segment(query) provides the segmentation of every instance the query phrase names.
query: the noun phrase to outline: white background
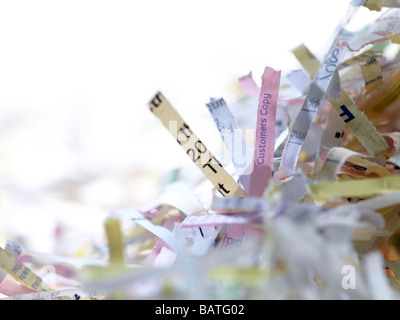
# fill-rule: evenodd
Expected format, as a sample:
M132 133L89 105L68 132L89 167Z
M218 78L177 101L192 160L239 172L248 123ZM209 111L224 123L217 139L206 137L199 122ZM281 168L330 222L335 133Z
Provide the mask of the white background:
M266 65L279 69L291 70L300 66L289 51L302 42L316 54L327 45L328 38L347 9L348 0L332 1L241 1L231 0L179 1L175 0L123 1L80 0L20 1L0 1L0 129L5 135L0 143L0 167L8 166L8 173L23 179L22 174L33 176L31 171L40 172L44 179L62 174L66 169L86 163L107 167L132 165L144 159L135 148L141 132L140 128L151 121L146 104L156 90L161 90L185 116L189 117L203 107L210 97L222 96L229 102L238 96L237 78L251 71L257 81ZM11 146L6 143L7 138L13 139Z
M211 97L223 97L229 102L233 101L242 93L238 87L237 78L252 71L257 82L265 66L288 71L301 67L289 50L304 42L313 53L322 58L333 31L348 8L349 0L265 1L210 0L198 1L161 0L133 1L72 0L66 1L0 1L0 129L5 135L0 143L0 168L22 179L22 175L32 176L32 171L40 172L44 179L58 176L71 168L97 165L108 169L145 163L156 157L147 153L155 151L157 142L144 152L148 156L139 156L140 138L142 127L155 124L147 108L147 102L157 90L161 90L192 126L196 126L194 116L205 111L204 103ZM12 138L11 147L7 140Z

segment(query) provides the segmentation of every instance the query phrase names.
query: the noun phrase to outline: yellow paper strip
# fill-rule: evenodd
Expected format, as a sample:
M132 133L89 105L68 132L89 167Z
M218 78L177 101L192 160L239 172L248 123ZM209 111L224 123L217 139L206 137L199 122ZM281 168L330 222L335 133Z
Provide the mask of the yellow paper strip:
M350 156L354 155L358 153L352 151L345 148L337 147L333 147L330 151L328 156L324 162L319 172L313 177L316 181L320 182L327 181L335 181L336 175L341 166L343 165L347 158L352 157Z
M2 248L0 248L0 267L4 270L16 280L24 286L31 289L36 291L40 291L51 290L49 286L42 281L43 280L27 267L21 263L18 263L17 259L11 254Z
M149 103L150 110L157 116L192 160L201 170L223 196L228 197L244 197L248 195L246 193L206 147L172 106L159 91Z
M371 91L373 89L382 82L382 71L380 66L376 58L382 55L381 51L368 50L356 56L346 60L339 65L338 69L340 70L347 67L355 64L359 64L361 68L361 72L364 80L367 91Z
M209 272L209 278L214 281L233 281L249 286L255 286L259 284L262 279L266 274L266 270L262 270L257 267L243 268L231 266L219 266L212 268Z
M400 191L400 176L392 176L388 177L367 179L338 182L331 182L311 184L309 186L310 191L316 201L324 201L334 197L361 197L392 193Z
M365 85L367 92L372 90L373 89L382 82L382 71L380 66L378 62L374 56L373 55L370 59L360 65L361 67L361 72L364 79Z
M400 35L394 33L393 35L389 35L389 38L391 42L396 44L400 44Z
M122 265L124 264L124 260L123 245L121 229L119 220L115 218L110 218L105 221L105 227L108 241L109 251L109 256L110 264L115 264Z
M329 99L331 104L339 114L357 138L365 148L370 155L374 156L386 150L388 146L385 140L379 133L376 129L370 122L366 116L357 108L353 100L348 96L343 89L339 100Z
M372 11L381 11L383 4L384 0L366 0L366 1L363 6L367 8Z
M341 70L349 66L356 64L361 64L366 62L370 60L372 56L373 57L377 57L382 55L382 51L378 51L368 50L364 52L363 52L360 54L346 60L341 63L340 64L338 67L339 70Z
M292 51L296 57L310 77L312 79L314 78L320 66L320 62L319 61L310 51L304 44L301 44L294 49Z

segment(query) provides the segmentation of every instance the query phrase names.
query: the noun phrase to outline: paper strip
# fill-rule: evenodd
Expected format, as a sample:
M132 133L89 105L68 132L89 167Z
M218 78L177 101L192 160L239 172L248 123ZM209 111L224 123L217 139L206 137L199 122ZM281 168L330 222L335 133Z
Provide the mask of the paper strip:
M306 93L311 83L311 81L309 77L305 74L303 70L294 70L287 74L286 77L290 83L302 93Z
M384 0L366 0L363 6L369 9L370 10L377 11L381 11Z
M323 93L315 83L311 83L310 88L304 103L297 117L292 128L287 142L283 152L280 168L290 174L294 174L300 151L306 138L308 131L311 126L316 113L319 107L321 99L323 98Z
M279 93L279 89L281 72L268 67L266 67L262 76L262 84L258 107L256 133L254 157L253 161L254 165L250 178L249 196L261 196L267 186L272 175L272 171L275 137L275 125L277 104Z
M22 252L22 246L12 241L7 239L5 247L5 250L11 254L17 259L19 258ZM0 269L0 284L7 274L5 271Z
M345 162L347 158L357 153L350 150L343 148L332 148L322 167L318 174L315 178L315 181L321 182L326 181L335 181L336 174Z
M243 90L252 96L256 98L259 98L260 94L260 89L254 80L252 76L252 72L250 70L249 74L246 75L239 78L239 84Z
M365 85L365 87L367 91L368 92L374 89L378 85L382 82L382 71L380 65L376 59L375 56L371 56L369 60L360 64L361 68L362 75L364 79Z
M343 120L352 131L370 155L374 156L386 150L388 146L385 140L378 132L374 126L370 123L368 119L355 105L354 101L348 96L344 90L342 90L340 100L329 99L330 103L336 110L342 118Z
M185 215L189 215L204 212L205 208L201 204L192 192L190 186L183 182L184 181L179 181L169 185L167 189L160 196L158 199L158 203L163 205L167 205L173 207L177 209Z
M346 125L337 112L333 107L330 107L327 120L326 125L321 138L318 155L315 161L313 169L313 178L315 178L322 166L324 161L327 157L329 151L333 148L342 146L344 132Z
M389 35L389 38L392 43L396 44L400 44L400 35L394 34L393 35Z
M341 63L340 64L338 67L339 70L341 70L349 66L356 64L364 63L368 61L373 57L378 57L382 56L382 52L380 51L367 50L367 51L360 53L360 54L346 60Z
M325 181L334 181L337 173L346 161L351 161L350 162L368 169L372 168L377 170L371 170L382 176L389 176L390 174L386 169L375 164L365 159L359 157L363 157L363 154L357 153L345 148L341 148L332 148L320 171L315 180L320 182ZM352 157L352 159L348 158Z
M376 52L372 50L368 50L364 52L341 63L338 68L339 70L354 64L358 63L361 68L361 72L364 79L365 85L367 92L373 89L382 82L382 71L380 66L376 58L381 56L381 52Z
M400 34L400 19L396 17L386 17L388 18L378 20L369 27L368 33L364 34L360 34L356 36L352 39L339 39L340 45L345 46L351 51L358 51L367 45L374 44L390 39L391 36Z
M196 215L185 218L179 226L179 228L186 227L210 226L220 225L225 224L247 224L256 219L254 215L248 216L238 215L234 215L208 214L202 214L200 215Z
M240 212L262 212L268 209L270 205L270 201L265 198L253 198L247 197L249 198L216 198L212 204L211 209L217 211L222 211L228 213L232 210Z
M311 184L310 183L309 188L314 198L318 201L322 201L327 200L333 197L358 197L369 196L392 193L400 191L400 176L390 176L388 177L376 178L359 180L355 180L339 182L331 182Z
M314 78L317 73L320 66L320 62L318 60L310 51L304 44L301 44L294 49L292 51L312 80Z
M355 206L360 209L378 210L379 209L394 205L400 203L400 192L396 192L396 193L378 196L374 198L366 199L362 201L349 205L351 206Z
M225 234L224 238L219 247L220 249L235 248L240 247L242 243L244 236L246 228L244 225L242 225L230 224L226 233Z
M50 287L42 281L43 280L39 277L32 271L27 267L18 261L13 255L2 248L0 248L0 267L4 270L10 275L17 281L26 287L36 291L50 290Z
M164 241L173 251L179 255L186 256L191 256L186 247L179 243L175 237L174 234L164 227L154 224L148 219L140 212L136 210L132 209L127 209L125 210L119 210L115 213L118 215L127 216L135 222Z
M110 264L115 265L124 265L124 259L122 235L119 220L115 218L108 218L105 222L105 228L107 236L109 249L109 258Z
M158 92L149 103L150 110L160 119L163 124L182 147L187 154L223 196L231 197L238 196L247 196L247 194L229 174L196 135L162 94Z
M387 162L391 162L395 164L395 165L400 167L400 152L398 152L396 153L387 160Z
M298 158L300 151L314 118L316 113L319 108L321 101L334 75L339 64L340 59L344 52L345 48L337 46L337 39L339 38L346 40L350 39L353 35L345 30L341 29L319 69L313 83L310 86L309 91L302 107L297 117L293 126L288 140L283 153L280 168L289 174L293 174L295 171Z
M387 7L398 8L400 7L400 3L396 0L352 0L351 5L354 6L366 6L368 9L368 6L373 5L377 6L378 10L379 8L380 7Z
M247 193L249 190L249 177L248 175L251 171L252 160L248 161L250 153L248 149L245 141L237 124L235 117L229 109L224 99L223 98L217 99L210 98L210 101L206 105L215 122L224 142L224 143L228 150L236 171L239 176L239 180Z

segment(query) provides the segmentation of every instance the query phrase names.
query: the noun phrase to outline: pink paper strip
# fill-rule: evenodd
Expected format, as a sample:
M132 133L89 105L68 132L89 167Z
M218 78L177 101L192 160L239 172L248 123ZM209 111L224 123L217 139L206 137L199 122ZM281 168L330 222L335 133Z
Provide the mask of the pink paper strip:
M227 224L245 224L252 223L258 217L254 212L250 215L245 216L237 214L233 215L209 214L203 214L188 216L180 223L178 227L181 228L189 227L190 228L204 226L213 226Z
M252 76L252 72L249 72L249 74L240 77L238 80L240 87L247 93L252 96L256 98L259 98L261 89L260 88L254 80ZM278 100L280 101L282 105L289 106L289 107L293 106L297 106L301 105L304 101L303 93L302 95L297 97L287 96L279 96Z
M250 70L249 74L246 75L239 78L239 84L244 91L253 96L257 98L259 97L260 93L260 89L254 80L252 76L252 72Z
M221 249L235 248L240 247L245 233L245 226L241 225L229 225L221 246Z
M255 148L253 160L254 162L254 168L250 178L250 185L249 196L261 196L267 186L272 175L273 156L274 152L275 134L275 127L277 103L279 94L281 71L277 71L269 67L266 67L262 76L262 85L259 97L259 101L257 117Z

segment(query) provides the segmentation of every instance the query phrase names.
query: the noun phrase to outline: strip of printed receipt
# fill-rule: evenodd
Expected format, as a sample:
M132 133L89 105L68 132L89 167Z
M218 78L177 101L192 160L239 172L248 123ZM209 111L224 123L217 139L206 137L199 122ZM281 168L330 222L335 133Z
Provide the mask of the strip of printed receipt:
M221 163L217 160L182 118L162 94L161 92L158 92L149 103L150 110L156 115L182 148L191 159L224 197L244 197L248 195L245 191L223 167Z
M162 94L158 92L149 103L150 110L156 115L186 153L191 159L200 169L216 188L222 196L227 198L242 197L248 197L247 193L233 178L223 167L221 163L217 160L172 106ZM233 239L242 240L245 231L243 226L228 225L225 235L225 237L220 246L223 247L227 243L229 239Z

